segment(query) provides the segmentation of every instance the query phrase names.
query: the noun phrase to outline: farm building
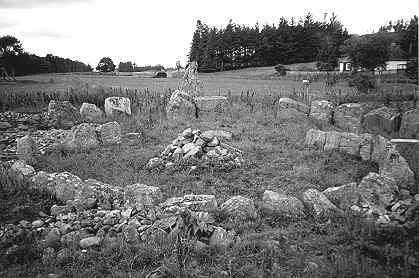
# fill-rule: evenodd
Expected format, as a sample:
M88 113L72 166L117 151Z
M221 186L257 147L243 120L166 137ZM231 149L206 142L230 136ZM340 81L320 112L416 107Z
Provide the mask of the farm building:
M402 71L406 68L406 65L409 60L408 58L408 54L406 53L398 46L393 42L390 47L390 57L386 64L385 68L377 68L377 73L384 74L393 74ZM352 70L352 64L350 58L347 56L338 58L339 68L339 72L344 72Z

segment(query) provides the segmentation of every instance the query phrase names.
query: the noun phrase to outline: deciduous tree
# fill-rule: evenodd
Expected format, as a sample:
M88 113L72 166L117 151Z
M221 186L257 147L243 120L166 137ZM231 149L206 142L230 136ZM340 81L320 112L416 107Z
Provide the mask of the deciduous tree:
M111 58L107 57L103 57L99 62L96 68L96 70L103 72L112 72L114 71L116 67L113 62Z

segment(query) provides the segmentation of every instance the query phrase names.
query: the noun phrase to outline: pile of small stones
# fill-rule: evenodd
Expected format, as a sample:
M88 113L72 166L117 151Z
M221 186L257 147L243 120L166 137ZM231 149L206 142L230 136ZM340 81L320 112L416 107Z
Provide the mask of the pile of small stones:
M231 133L223 130L210 130L203 132L198 129L187 128L172 141L159 156L150 159L147 165L148 168L155 168L161 166L168 168L172 167L174 163L182 159L189 159L193 158L204 159L217 159L226 163L241 165L244 161L242 157L244 152L227 144L222 142L222 140L231 140L233 136Z

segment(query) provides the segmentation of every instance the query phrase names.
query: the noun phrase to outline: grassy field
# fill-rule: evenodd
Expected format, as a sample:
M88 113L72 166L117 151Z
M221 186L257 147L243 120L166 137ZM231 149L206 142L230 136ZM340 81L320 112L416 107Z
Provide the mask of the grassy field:
M140 99L132 117L119 120L124 132L142 132L142 139L138 142L123 141L121 145L101 148L77 153L57 150L46 155L34 166L38 171L57 172L68 171L84 179L92 178L114 185L125 186L137 182L160 187L165 198L190 194L215 194L219 205L233 196L240 195L253 199L259 212L263 191L270 190L301 198L301 193L308 188L324 189L354 181L358 182L370 172L378 172L378 166L370 162L363 162L359 158L335 152L325 152L304 147L304 139L307 131L317 125L293 110L278 109L277 102L278 92L301 84L295 81L267 80L228 76L231 72L223 76L216 74L201 77L208 92L221 95L233 92L229 104L219 111L208 113L197 119L168 121L161 117L162 110L149 110L162 105L157 95L180 87L180 78L166 79L142 78L131 76L116 77L100 76L96 77L51 75L35 76L37 83L19 83L12 90L22 90L23 94L38 90L67 91L71 89L81 95L84 89L108 94L140 91L146 105L140 106ZM155 269L160 268L163 277L378 277L417 277L419 253L419 237L418 233L408 234L399 229L380 230L351 214L335 215L327 222L309 218L296 221L274 216L265 216L251 222L230 222L217 210L212 214L219 225L227 229L234 229L241 240L228 250L209 249L187 251L184 258L185 268L180 268L177 246L165 241L131 244L120 241L110 243L101 249L94 249L80 256L79 250L66 262L41 265L41 252L33 242L25 242L10 253L0 252L0 277L45 277L52 273L65 277L147 277ZM229 143L245 152L243 166L227 166L216 162L202 163L197 161L181 162L170 170L150 171L143 168L149 159L157 155L181 132L188 127L203 129L224 129L232 132L235 138ZM3 195L0 211L3 220L7 215L8 221L18 221L24 216L12 208L31 201L33 209L25 216L32 217L47 204L36 194L26 192L24 183L15 191L8 191L4 185L0 191ZM242 70L239 74L252 74L250 70ZM199 165L195 171L190 170L191 165ZM247 91L256 93L248 96ZM127 91L119 88L132 88ZM29 80L28 76L20 80Z

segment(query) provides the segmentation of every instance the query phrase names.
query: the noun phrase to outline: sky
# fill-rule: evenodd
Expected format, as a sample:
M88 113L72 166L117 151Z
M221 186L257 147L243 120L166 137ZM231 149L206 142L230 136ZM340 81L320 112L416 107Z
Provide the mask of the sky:
M282 16L289 21L292 17L297 21L309 13L313 14L314 20L322 21L325 13L334 13L350 34L360 34L372 33L390 21L402 19L407 20L418 14L419 0L352 0L348 1L328 0L259 0L255 1L233 0L213 0L209 1L193 0L24 0L0 0L0 36L11 35L20 40L26 52L42 56L49 54L80 61L95 67L102 57L110 57L116 66L121 62L134 62L139 66L162 64L166 68L175 66L178 60L185 66L197 19L211 27L221 28L226 26L230 20L237 24L253 27L257 22L261 27L265 24L277 24Z

